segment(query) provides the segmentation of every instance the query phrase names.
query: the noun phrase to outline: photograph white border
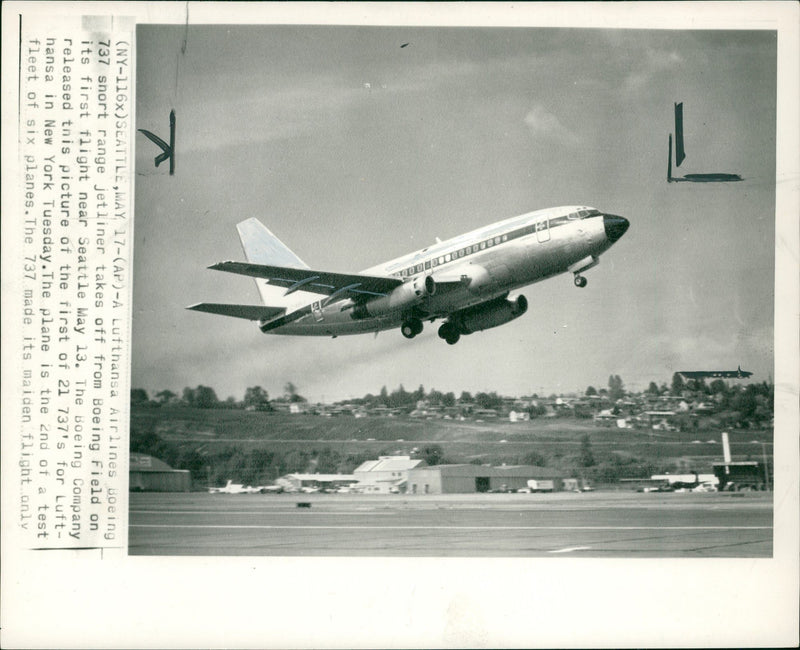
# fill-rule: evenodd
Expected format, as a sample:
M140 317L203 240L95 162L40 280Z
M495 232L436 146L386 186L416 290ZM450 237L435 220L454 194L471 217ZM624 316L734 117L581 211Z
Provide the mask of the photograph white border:
M6 525L3 530L2 603L2 647L595 647L662 647L791 646L798 641L798 373L798 297L800 146L798 87L798 6L794 2L725 3L440 3L189 3L4 3L3 16L34 12L131 16L143 23L204 24L237 23L519 26L687 29L778 29L778 59L775 332L775 529L773 559L678 559L674 560L358 558L176 558L85 555L78 551L38 553L9 548ZM16 115L16 20L3 20L3 124ZM14 169L17 151L4 132L3 169ZM3 223L10 217L3 192Z

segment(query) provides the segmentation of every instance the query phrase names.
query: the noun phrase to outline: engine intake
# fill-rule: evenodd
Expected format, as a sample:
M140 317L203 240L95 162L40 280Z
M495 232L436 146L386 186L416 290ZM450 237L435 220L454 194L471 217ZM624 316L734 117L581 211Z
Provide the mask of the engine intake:
M461 334L469 334L502 325L523 315L527 310L528 302L524 295L519 295L512 300L505 297L497 298L474 306L451 315L449 322L458 329Z
M421 302L436 293L436 283L431 275L415 277L394 289L391 293L354 306L352 312L352 318L356 320L385 315L397 311L405 310Z

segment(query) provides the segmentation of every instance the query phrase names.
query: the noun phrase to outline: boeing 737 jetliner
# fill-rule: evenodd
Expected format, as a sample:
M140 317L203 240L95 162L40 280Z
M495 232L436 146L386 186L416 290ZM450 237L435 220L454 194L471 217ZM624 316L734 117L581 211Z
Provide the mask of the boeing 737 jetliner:
M265 306L199 303L187 309L259 321L259 328L266 334L336 336L372 332L400 327L402 334L409 340L423 331L423 321L443 320L437 335L452 345L465 335L502 325L526 313L527 301L523 295L509 296L513 290L565 272L573 273L576 287L585 287L588 281L581 274L599 263L599 257L628 230L629 222L625 218L582 206L567 206L536 211L489 225L355 274L346 274L312 270L254 217L237 225L247 262L222 261L208 268L254 277Z

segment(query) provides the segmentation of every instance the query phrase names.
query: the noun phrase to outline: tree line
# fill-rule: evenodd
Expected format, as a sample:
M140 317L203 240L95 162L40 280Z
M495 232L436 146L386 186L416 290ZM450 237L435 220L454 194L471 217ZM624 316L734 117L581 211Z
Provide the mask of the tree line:
M766 382L749 384L744 387L717 379L708 384L702 379L685 381L680 373L674 373L670 386L652 381L643 393L654 397L663 396L680 397L689 394L695 397L713 397L717 411L729 410L738 412L745 419L763 420L771 416L774 398L774 386ZM220 401L213 388L199 384L196 388L185 387L180 395L168 390L159 391L151 398L144 388L131 389L131 405L136 406L179 406L208 409L243 409L272 412L278 404L306 403L307 399L301 395L293 382L287 382L281 395L273 398L260 386L247 387L242 401L232 397ZM454 392L443 392L433 389L426 391L423 385L410 392L401 385L390 392L384 385L377 395L369 393L360 398L346 400L348 404L367 408L412 409L421 403L431 407L449 408L460 406L469 410L482 409L501 410L505 399L495 391L471 393L463 390L457 398ZM598 389L589 385L583 394L587 397L599 396L614 403L628 395L620 375L610 375L607 388ZM535 401L524 408L533 417L543 415L546 409L539 403L539 396L534 393L530 398ZM553 400L558 397L554 394L547 398Z
M132 405L157 407L162 406L179 406L209 409L232 409L249 408L254 410L267 411L273 410L271 402L286 403L302 403L307 402L306 398L299 394L296 386L289 381L284 387L284 394L271 400L267 391L260 386L250 387L246 389L243 400L238 401L232 395L223 401L219 399L214 389L200 384L196 388L185 387L180 395L166 389L155 393L152 400L144 388L132 388L130 398Z
M263 411L273 410L272 403L306 403L307 399L299 394L297 387L289 381L284 387L284 393L276 398L270 398L269 393L260 386L248 387L241 402L230 396L225 400L220 400L213 388L202 385L193 388L185 387L180 396L169 389L156 392L152 398L144 388L135 388L131 390L131 404L137 406L178 406L221 409L230 408L240 408ZM496 392L479 392L474 395L464 390L457 399L454 392L444 393L434 389L426 392L422 384L415 391L407 391L402 384L390 393L384 385L378 395L368 393L364 397L347 400L348 404L376 407L398 408L415 407L420 401L432 406L453 407L459 404L468 404L480 409L500 409L503 404L503 398Z

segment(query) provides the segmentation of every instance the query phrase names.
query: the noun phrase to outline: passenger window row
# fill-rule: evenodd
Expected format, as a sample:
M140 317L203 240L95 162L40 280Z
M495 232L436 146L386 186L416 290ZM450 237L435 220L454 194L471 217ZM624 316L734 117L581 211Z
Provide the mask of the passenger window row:
M507 241L512 238L520 235L516 232L503 234L483 241L431 259L419 264L409 267L394 274L400 277L408 277L421 272L456 260Z
M410 277L422 272L464 257L516 238L543 231L556 223L561 223L567 220L573 220L582 219L600 214L599 210L581 210L571 213L565 217L560 217L548 220L544 219L509 233L493 237L476 244L462 248L409 267L393 274L398 277Z

